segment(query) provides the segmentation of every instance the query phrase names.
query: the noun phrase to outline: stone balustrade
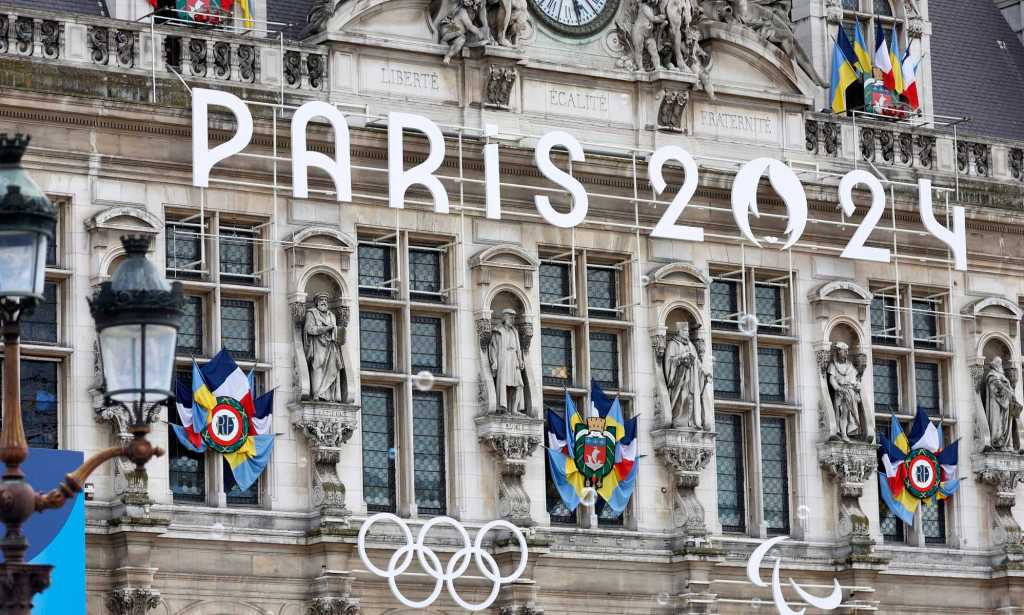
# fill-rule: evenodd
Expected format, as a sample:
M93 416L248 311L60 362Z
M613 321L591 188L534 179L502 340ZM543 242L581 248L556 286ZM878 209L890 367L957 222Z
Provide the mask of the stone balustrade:
M97 68L160 79L175 79L174 73L189 82L234 83L242 86L314 94L327 88L328 53L325 48L286 41L277 35L256 35L197 27L186 27L167 24L157 25L72 14L55 20L55 14L28 9L0 7L0 59L19 59L57 64L63 67Z

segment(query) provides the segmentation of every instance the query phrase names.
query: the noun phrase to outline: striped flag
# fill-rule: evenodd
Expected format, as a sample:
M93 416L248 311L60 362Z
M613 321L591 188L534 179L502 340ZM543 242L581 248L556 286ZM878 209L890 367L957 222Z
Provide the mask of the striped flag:
M890 89L894 89L893 72L892 63L889 52L889 46L886 39L884 29L880 23L876 22L875 50L874 59L874 67L879 70L882 74L884 84Z

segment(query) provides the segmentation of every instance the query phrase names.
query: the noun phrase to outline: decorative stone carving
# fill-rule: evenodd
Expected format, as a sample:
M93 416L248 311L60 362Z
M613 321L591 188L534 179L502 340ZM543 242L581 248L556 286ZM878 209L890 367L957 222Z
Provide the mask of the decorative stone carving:
M675 132L682 132L682 121L683 115L689 100L689 92L671 91L665 90L662 95L661 102L659 106L657 125L658 128Z
M1005 563L1024 561L1024 534L1012 514L1012 510L1016 503L1016 491L1019 485L1024 483L1024 457L1012 452L998 452L990 451L974 455L971 460L976 480L990 488L993 506L992 529L993 546L1000 547L1005 555Z
M887 164L892 164L895 159L895 146L893 132L886 130L878 131L879 144L881 148L882 158Z
M306 34L315 34L324 31L328 21L346 0L314 0L313 4L307 16L307 25L305 31Z
M214 41L213 46L214 73L217 78L224 79L230 79L231 69L231 47L229 43L225 41Z
M256 79L256 57L255 46L251 45L239 45L237 49L239 77L240 81L248 83L254 83Z
M689 70L695 73L700 73L708 68L709 57L700 46L698 32L694 25L700 14L700 9L693 0L631 0L625 7L622 20L615 23L618 42L623 53L618 62L620 67L635 71L680 70Z
M544 615L544 611L533 606L527 605L521 605L517 606L504 606L500 608L499 615Z
M1008 156L1011 175L1014 179L1024 180L1024 149L1018 148L1011 148Z
M869 127L862 127L860 133L860 147L862 159L866 161L874 161L876 149L876 129Z
M302 76L301 61L301 56L300 52L292 50L287 50L284 55L283 70L286 82L291 87L300 87Z
M872 444L859 442L827 441L818 448L819 463L830 478L838 483L840 498L838 533L840 538L849 539L854 556L869 554L872 549L873 542L870 536L869 519L860 506L860 500L866 483L873 480L877 469L876 447Z
M313 580L311 590L313 597L306 611L306 615L357 615L361 612L359 600L352 597L352 587L354 579L350 574L331 571L324 571L322 575Z
M535 522L530 515L531 500L523 484L523 479L526 469L526 461L543 441L543 420L520 415L486 415L476 418L478 440L490 450L498 462L498 504L500 517L520 526L533 526Z
M9 46L8 40L10 25L8 15L4 14L0 16L0 53L7 53Z
M916 142L918 149L918 159L921 166L925 168L932 168L934 164L934 155L936 140L935 136L921 135L916 136Z
M44 57L51 59L56 59L59 55L61 34L63 29L63 25L57 21L49 20L44 20L40 22L40 40Z
M653 447L657 456L674 478L675 524L688 538L702 538L708 534L704 519L704 509L694 492L699 483L701 474L710 462L714 453L714 433L701 430L666 428L652 431Z
M191 72L192 76L205 77L207 73L207 42L203 39L193 38L189 40L188 46Z
M313 506L319 509L322 515L343 518L351 514L345 503L346 488L337 471L337 465L340 460L341 445L347 442L358 425L359 409L355 404L301 401L291 406L293 426L304 434L309 443L312 466L311 486Z
M360 607L358 602L346 597L319 597L313 599L307 611L307 615L358 615L360 612Z
M838 24L842 21L843 15L843 11L842 0L825 0L825 15L829 24Z
M88 30L88 41L92 59L94 63L101 65L107 65L109 58L109 29L105 27L91 26ZM3 24L0 24L0 28L4 28L6 24L6 16ZM5 44L0 41L0 45Z
M904 164L911 164L913 157L913 136L909 133L898 133L897 138L897 143L900 162Z
M452 58L458 56L467 45L474 47L486 45L490 40L486 19L486 9L484 5L484 0L446 0L440 3L441 8L432 22L438 35L438 42L448 47L443 59L444 64L449 64Z
M493 30L496 36L496 41L500 46L518 48L530 27L528 8L526 0L498 0L498 5L493 25Z
M18 52L24 55L32 55L34 48L33 44L34 40L35 24L32 18L20 16L15 18L15 39L17 43Z
M975 380L974 395L976 410L975 433L983 451L995 451L1024 452L1024 442L1022 442L1022 425L1021 414L1024 407L1016 394L1016 371L1004 370L1002 358L996 356L982 369L975 370L972 374Z
M308 83L310 88L315 89L321 89L325 75L325 59L324 55L309 53L306 58Z
M873 431L870 427L872 416L870 402L862 396L862 378L866 363L866 357L860 352L851 357L849 346L844 342L837 342L818 351L819 371L819 409L829 440L874 442Z
M131 68L135 66L136 33L131 30L115 30L115 51L119 66L126 68Z
M823 121L808 119L805 123L805 146L808 151L817 154L821 153L821 146L824 145L824 153L832 158L838 156L841 144L841 128L838 122Z
M510 66L504 67L490 65L488 72L483 101L485 107L497 108L506 110L510 108L511 93L517 78L516 68Z
M313 401L322 401L340 403L350 399L346 390L345 367L341 347L345 341L345 333L348 323L349 309L344 306L339 306L337 316L330 308L330 298L322 293L314 297L312 306L306 310L303 326L303 346L310 373L310 383L309 398Z
M654 351L657 395L656 399L662 425L676 429L691 429L703 431L713 431L713 405L711 397L711 372L705 365L705 345L698 327L691 332L689 323L683 321L674 323L675 331L670 335L660 328L652 337L652 347Z
M490 372L494 379L496 396L496 410L500 413L512 413L525 414L525 367L524 354L520 340L520 332L515 323L516 315L515 310L507 309L502 312L501 321L491 327L487 353Z
M160 594L149 588L138 588L124 587L115 589L107 596L106 605L107 609L114 615L145 615L160 605Z

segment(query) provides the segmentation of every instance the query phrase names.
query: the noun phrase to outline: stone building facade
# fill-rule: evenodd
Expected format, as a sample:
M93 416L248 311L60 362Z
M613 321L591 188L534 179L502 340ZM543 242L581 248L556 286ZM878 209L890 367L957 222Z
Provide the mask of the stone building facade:
M162 413L152 438L169 450L139 483L115 466L95 475L88 510L88 612L137 615L404 614L385 581L368 573L355 551L360 524L373 512L394 512L416 528L431 517L449 515L473 530L496 518L527 528L529 563L523 578L500 589L494 613L746 613L773 609L771 591L746 581L747 558L768 537L789 536L777 549L787 576L820 588L844 586L842 613L1024 614L1024 538L1016 505L1024 470L1018 439L1003 447L985 446L983 384L997 356L1019 401L1024 248L1024 141L935 113L944 94L932 80L934 28L928 0L835 0L588 3L584 14L538 1L477 4L412 0L251 2L256 22L212 28L150 18L145 0L115 0L65 11L48 3L0 3L0 131L32 133L29 171L61 209L58 237L47 273L47 299L25 331L23 401L31 444L94 452L126 436L124 419L104 403L86 297L119 265L122 233L156 236L153 258L189 297L178 352L181 372L227 347L263 392L276 388L272 463L254 487L241 492L220 456L191 454L176 444ZM621 518L597 507L570 512L556 499L546 469L544 411L564 412L564 394L587 408L592 380L622 400L627 416L638 416L641 463L632 500ZM870 39L876 21L917 50L924 116L900 121L824 113L835 29L862 26ZM949 442L960 438L960 492L905 525L879 506L874 439L894 413L906 421L924 408ZM289 124L297 106L326 101L344 113L350 134L353 199L341 204L327 175L311 172L309 198L293 197ZM388 113L420 114L441 127L445 154L437 174L449 200L449 213L436 213L430 192L414 186L399 209L388 207ZM205 189L192 185L192 94L198 88L227 91L248 102L256 132L244 153L217 164ZM742 162L763 157L784 161L807 190L808 224L799 242L784 250L787 208L765 182L750 242L733 221L729 193ZM543 134L567 131L582 144L583 158L555 150L554 164L579 180L590 197L587 219L573 228L554 227L539 214L534 195L549 195L558 214L570 210L570 197L537 169L534 151ZM857 168L884 179L884 208L865 245L890 251L887 263L841 258L871 201L858 191L854 217L839 214L839 178ZM685 410L667 382L665 356L682 323L708 386ZM336 388L320 396L305 321L322 300L337 328ZM921 220L918 179L932 180L939 224L953 229L953 205L966 208L967 270ZM491 341L516 334L523 364L513 401L492 372ZM673 144L691 153L700 169L691 185L677 165L665 168L666 191L654 192L647 172L653 151ZM679 189L693 195L678 224L703 228L703 242L651 236ZM486 215L484 150L494 143L500 155L501 219ZM337 136L326 123L312 123L308 149L335 157ZM210 113L209 141L224 143L238 127L227 113ZM860 402L838 401L832 361L859 386ZM422 138L406 133L405 169L428 157ZM491 588L478 577L458 583L467 600L482 600ZM440 527L430 545L442 555L454 553L457 535ZM413 576L401 583L408 596L425 596L434 582ZM461 613L444 591L427 613ZM385 562L398 543L377 539L370 552ZM515 550L495 543L503 569L515 565ZM833 424L840 411L851 412L859 431Z

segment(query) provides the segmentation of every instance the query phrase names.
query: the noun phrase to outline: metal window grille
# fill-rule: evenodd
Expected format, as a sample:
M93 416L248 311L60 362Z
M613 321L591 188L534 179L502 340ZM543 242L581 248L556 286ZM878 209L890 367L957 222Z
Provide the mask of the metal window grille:
M758 330L763 333L774 334L784 334L786 330L786 320L783 308L783 289L781 285L773 284L755 284L755 313L758 319Z
M260 488L262 483L266 476L264 472L247 490L241 490L238 485L230 466L226 459L222 459L223 469L223 473L224 491L226 495L227 505L230 507L243 507L258 506L260 503Z
M167 276L171 278L181 278L192 279L200 277L202 273L203 256L201 243L203 226L201 220L196 222L181 220L167 223L165 237Z
M360 294L364 296L391 296L395 288L392 269L392 246L368 243L360 243L358 247L358 270Z
M413 398L414 478L417 512L422 515L446 515L445 443L444 436L444 398L441 392L414 392Z
M897 345L899 338L899 322L897 306L895 297L875 294L870 304L870 315L872 335L872 343L880 345Z
M780 402L786 399L784 352L782 348L758 348L758 354L759 396L762 401L773 402Z
M859 11L859 4L860 0L842 0L842 5L844 10L855 11Z
M941 410L940 405L941 398L940 389L939 364L918 362L915 366L915 388L918 407L924 409L929 416L938 416Z
M557 313L567 313L571 311L574 301L571 279L571 266L567 263L541 261L539 268L539 286L541 307L542 311Z
M785 419L777 418L763 418L761 422L762 494L764 519L769 533L776 534L787 534L790 528L787 447L785 425Z
M394 512L396 508L394 445L395 441L393 392L389 389L363 388L361 396L362 400L362 427L363 494L369 512Z
M899 411L900 401L899 376L898 361L894 359L874 359L873 364L873 377L874 399L876 411L882 411L890 413L895 413Z
M253 284L256 280L256 252L255 247L259 232L253 228L230 226L221 226L219 230L219 249L220 271L222 278L233 283Z
M206 499L205 468L205 460L204 455L192 452L181 445L177 437L168 425L169 461L169 480L174 503L204 503Z
M54 344L58 343L58 285L52 281L44 284L44 300L38 303L33 311L21 317L21 336L23 341L31 343Z
M946 543L945 501L940 501L932 506L922 505L922 517L923 531L926 544L942 544Z
M412 316L411 321L411 364L412 372L416 373L424 371L439 375L443 373L443 361L442 350L443 346L442 333L442 322L440 318L423 316Z
M888 0L873 0L873 11L876 15L888 17L894 17L892 6Z
M554 329L542 329L542 362L543 384L554 386L567 386L572 382L573 366L572 334L570 330Z
M718 490L717 497L719 519L724 532L744 532L746 527L745 506L744 467L742 424L742 416L733 414L717 414L715 418L716 426L716 463Z
M736 329L739 316L738 294L739 282L730 280L713 280L710 286L710 305L713 328L726 329Z
M393 350L393 331L392 316L386 313L368 312L360 312L360 353L362 369L381 371L393 371L394 367Z
M713 344L713 375L715 396L724 399L739 399L742 393L741 382L740 348L732 344Z
M941 310L941 304L933 300L922 300L914 299L911 304L912 310L914 348L937 349L941 343L938 328L938 314Z
M415 300L440 302L443 298L442 289L441 258L441 251L437 249L416 249L410 248L409 255L410 292Z
M605 267L587 266L587 284L588 310L591 316L603 318L614 318L618 315L617 292L617 271L613 268Z
M229 350L236 359L251 360L256 360L256 333L255 302L250 300L234 299L223 299L221 305L221 318L222 340L223 347Z
M619 370L619 359L618 338L616 334L601 332L590 332L590 368L591 376L603 389L620 389Z
M180 355L201 355L203 351L204 314L202 297L196 296L185 296L184 314L177 337L177 348L176 353Z

